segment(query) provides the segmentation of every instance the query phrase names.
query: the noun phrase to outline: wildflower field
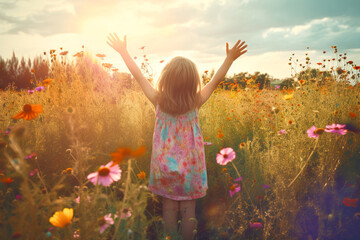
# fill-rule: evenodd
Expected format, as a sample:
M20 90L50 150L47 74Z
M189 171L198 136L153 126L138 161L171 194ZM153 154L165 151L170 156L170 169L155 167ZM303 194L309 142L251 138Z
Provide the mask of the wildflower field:
M359 128L360 100L359 67L334 52L335 56L318 63L319 70L310 69L309 62L301 63L290 57L289 67L294 71L294 78L290 85L259 87L256 76L241 79L227 78L199 111L200 123L204 140L209 188L206 197L196 200L196 239L360 239L360 210L357 204L360 193L360 149ZM37 69L31 69L31 87L24 89L9 87L0 91L0 204L0 230L2 239L180 239L180 237L164 235L161 214L161 202L147 189L155 114L154 108L141 91L135 80L125 73L120 73L108 63L101 63L106 56L99 54L95 57L83 52L70 56L64 52L56 57L56 50L51 50L51 61L47 60L49 75L43 79L37 77ZM148 59L143 59L142 69L152 82ZM212 75L206 71L201 75L205 84Z

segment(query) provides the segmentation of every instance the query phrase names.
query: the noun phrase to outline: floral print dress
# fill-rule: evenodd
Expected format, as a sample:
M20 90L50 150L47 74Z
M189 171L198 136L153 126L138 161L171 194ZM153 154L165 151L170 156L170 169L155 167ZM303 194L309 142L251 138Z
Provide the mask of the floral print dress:
M156 109L156 119L153 140L153 144L150 169L149 189L156 194L170 199L179 201L197 199L205 196L208 187L207 182L207 176L203 140L199 125L198 116L198 108L183 115L175 116L162 112L157 104Z

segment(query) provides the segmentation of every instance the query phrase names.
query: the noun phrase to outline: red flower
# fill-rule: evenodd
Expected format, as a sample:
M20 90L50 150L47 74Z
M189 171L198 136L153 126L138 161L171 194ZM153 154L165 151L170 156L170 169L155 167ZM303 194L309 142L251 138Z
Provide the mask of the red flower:
M0 180L4 183L8 183L9 184L15 180L9 177L8 178L4 178Z
M355 208L357 207L356 204L358 201L358 199L357 198L353 199L347 198L345 196L343 201L342 201L345 206L350 207L350 206Z

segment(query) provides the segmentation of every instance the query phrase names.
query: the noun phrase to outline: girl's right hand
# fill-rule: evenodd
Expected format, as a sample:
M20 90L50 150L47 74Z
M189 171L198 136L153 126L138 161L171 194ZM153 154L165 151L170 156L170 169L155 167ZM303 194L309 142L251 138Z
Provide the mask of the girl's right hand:
M230 49L229 48L229 44L230 43L226 42L226 52L227 58L232 59L230 60L234 61L239 57L248 51L244 49L246 49L247 45L243 45L245 44L245 41L241 42L239 39L236 44Z
M108 45L121 54L125 52L126 52L126 47L127 43L126 34L124 37L123 41L120 40L116 33L114 33L114 35L110 33L108 37L109 42L108 43L107 41Z

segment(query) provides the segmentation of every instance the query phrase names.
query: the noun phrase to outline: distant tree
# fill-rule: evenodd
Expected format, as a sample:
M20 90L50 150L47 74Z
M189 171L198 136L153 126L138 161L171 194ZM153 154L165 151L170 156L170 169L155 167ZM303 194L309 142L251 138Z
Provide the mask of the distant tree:
M13 52L12 58L7 60L6 65L7 63L8 79L8 84L16 83L16 79L18 75L18 68L19 62L16 56L15 57L15 52Z
M31 86L30 80L31 78L31 66L27 65L25 60L24 57L22 57L18 71L18 77L17 77L15 85L19 88L22 89L30 88Z
M43 58L41 55L36 57L33 60L32 68L34 71L35 79L36 77L37 81L40 81L44 79L49 77L50 69L50 65L48 61L48 60L43 59Z
M292 78L285 78L287 79L283 80L280 86L281 91L285 86L287 89L295 87L294 86L294 79Z
M0 89L4 89L8 86L9 82L9 78L8 74L7 65L6 61L0 56Z

